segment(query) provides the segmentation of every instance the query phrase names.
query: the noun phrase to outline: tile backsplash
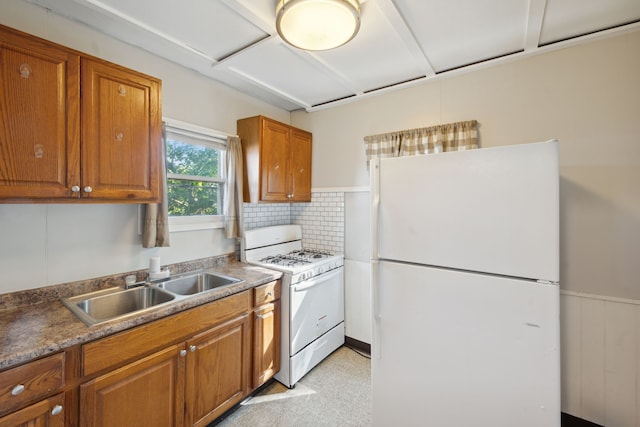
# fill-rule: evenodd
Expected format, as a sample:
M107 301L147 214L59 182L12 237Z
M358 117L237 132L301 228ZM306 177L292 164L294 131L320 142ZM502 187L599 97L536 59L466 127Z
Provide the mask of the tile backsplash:
M276 203L268 204L244 203L244 215L245 229L249 229L286 224L301 224L303 236L303 247L325 250L335 253L344 253L344 192L313 192L311 203Z
M257 228L278 225L290 224L290 203L244 203L243 207L244 211L244 224L246 230Z

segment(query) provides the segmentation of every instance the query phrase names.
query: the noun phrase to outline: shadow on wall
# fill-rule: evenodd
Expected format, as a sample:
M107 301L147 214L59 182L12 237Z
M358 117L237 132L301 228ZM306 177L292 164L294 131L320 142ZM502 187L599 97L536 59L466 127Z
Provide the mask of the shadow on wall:
M582 166L561 168L560 185L560 233L561 289L584 293L640 300L640 289L636 285L640 272L640 200L638 196L638 184L640 180L640 167L628 166Z

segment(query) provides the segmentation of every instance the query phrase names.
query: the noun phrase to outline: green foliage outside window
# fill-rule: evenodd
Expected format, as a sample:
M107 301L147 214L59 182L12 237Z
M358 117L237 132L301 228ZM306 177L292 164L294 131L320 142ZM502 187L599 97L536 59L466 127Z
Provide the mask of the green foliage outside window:
M168 139L167 144L167 175L176 174L168 179L169 216L219 215L221 210L219 204L221 200L220 193L221 189L219 183L210 180L219 178L220 158L220 151L214 148L190 144Z

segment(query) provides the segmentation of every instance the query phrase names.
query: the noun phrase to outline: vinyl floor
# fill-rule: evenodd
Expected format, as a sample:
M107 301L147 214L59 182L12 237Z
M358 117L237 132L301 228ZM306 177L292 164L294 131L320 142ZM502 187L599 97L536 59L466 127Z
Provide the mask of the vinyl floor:
M256 427L323 427L338 426L363 427L371 425L371 389L370 362L369 357L347 347L341 347L318 365L297 383L293 389L288 389L277 382L272 383L255 396L245 401L234 411L215 424L208 426L229 427L247 426Z

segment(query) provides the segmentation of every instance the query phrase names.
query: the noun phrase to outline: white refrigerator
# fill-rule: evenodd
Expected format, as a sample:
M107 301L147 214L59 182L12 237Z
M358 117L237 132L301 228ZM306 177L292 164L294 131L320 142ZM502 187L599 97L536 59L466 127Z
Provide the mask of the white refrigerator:
M372 350L373 426L480 427L559 427L560 423L559 281L559 200L558 141L537 143L419 156L373 160L371 164L372 218L372 265L373 327Z

